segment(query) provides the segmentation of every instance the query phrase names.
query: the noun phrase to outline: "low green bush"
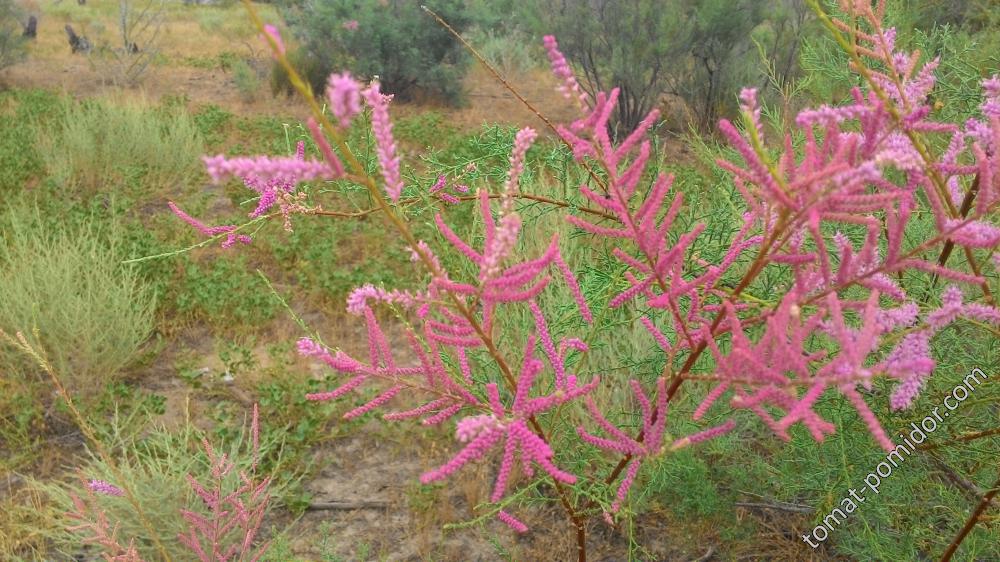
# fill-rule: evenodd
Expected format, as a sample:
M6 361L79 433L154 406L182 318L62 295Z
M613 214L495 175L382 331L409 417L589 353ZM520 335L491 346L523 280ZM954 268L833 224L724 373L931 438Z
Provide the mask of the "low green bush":
M73 391L88 394L102 387L104 382L114 380L133 360L153 330L156 297L134 269L120 264L125 257L123 234L115 225L103 226L95 220L84 221L82 226L58 226L56 221L46 220L34 205L19 202L0 214L0 234L6 243L0 246L0 328L10 333L21 331L44 350L53 366ZM28 376L33 369L17 351L0 347L0 371Z

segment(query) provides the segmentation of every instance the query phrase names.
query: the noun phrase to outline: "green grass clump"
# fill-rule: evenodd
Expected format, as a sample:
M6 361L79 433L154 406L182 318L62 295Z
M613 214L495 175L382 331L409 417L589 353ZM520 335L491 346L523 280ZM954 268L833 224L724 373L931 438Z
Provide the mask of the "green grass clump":
M115 225L103 226L91 219L75 226L59 227L46 220L34 205L19 202L0 215L0 232L6 244L0 246L0 328L11 333L21 331L45 350L53 366L73 390L86 393L114 379L133 360L153 330L156 297L134 270L119 263L125 258L122 233ZM0 352L0 371L26 374L32 369L17 351L4 347Z
M152 107L142 101L98 98L82 102L64 101L60 109L60 119L50 127L40 131L38 141L46 168L54 182L89 195L124 189L136 194L172 190L191 184L200 172L200 156L204 153L203 140L194 121L184 112Z

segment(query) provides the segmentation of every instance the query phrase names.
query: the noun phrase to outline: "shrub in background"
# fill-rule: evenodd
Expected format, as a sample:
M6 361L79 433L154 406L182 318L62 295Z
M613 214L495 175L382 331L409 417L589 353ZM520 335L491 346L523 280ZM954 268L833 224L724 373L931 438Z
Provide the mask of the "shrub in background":
M563 2L556 0L538 0L537 4L543 32L556 35L569 61L582 70L582 84L589 93L620 87L619 97L611 130L632 131L658 102L661 95L667 93L678 95L686 102L693 117L693 124L703 131L709 131L718 117L732 115L736 109L732 92L742 85L758 83L760 79L754 46L754 32L765 34L769 57L781 62L779 72L792 73L797 38L805 20L801 0L764 3L747 0L638 0L600 0L581 2Z
M338 59L347 60L346 55L338 55L334 53L325 53L323 57L306 48L292 49L288 54L288 58L299 72L300 76L317 91L321 91L330 72L323 70L330 64L329 59ZM272 66L270 77L270 85L272 94L276 96L282 94L289 96L294 94L295 90L290 81L286 70L276 62Z
M311 56L317 59L321 74L309 76L320 81L311 83L315 92L323 91L325 77L332 72L347 69L356 75L368 78L378 76L384 93L393 94L401 100L430 96L454 103L460 99L461 83L467 64L467 57L458 43L419 8L421 3L413 0L388 0L381 2L362 0L324 0L316 2L302 2L286 10L286 19ZM469 20L462 0L439 0L427 4L444 17L460 32L468 26Z
M0 70L21 60L25 53L24 46L25 42L22 32L24 13L13 0L0 0Z
M240 59L232 67L233 79L241 98L246 102L252 102L256 97L261 85L261 81L256 70L244 60Z
M492 29L484 26L474 28L465 34L465 37L493 67L497 69L506 77L527 72L540 66L540 55L535 44L525 32L519 29L515 29L503 33L499 33Z
M115 84L132 86L139 83L146 70L158 57L162 32L165 20L166 0L119 0L118 34L122 43L109 45L104 48L105 62L109 64L110 77Z
M0 328L10 333L21 331L28 335L35 329L55 368L62 372L72 390L88 396L117 377L136 355L153 330L156 298L135 270L120 263L127 256L123 250L122 232L113 225L101 226L95 221L86 221L79 227L61 227L45 219L32 204L15 204L0 215L0 232L5 243L0 246ZM35 368L10 348L0 348L0 371L28 376Z

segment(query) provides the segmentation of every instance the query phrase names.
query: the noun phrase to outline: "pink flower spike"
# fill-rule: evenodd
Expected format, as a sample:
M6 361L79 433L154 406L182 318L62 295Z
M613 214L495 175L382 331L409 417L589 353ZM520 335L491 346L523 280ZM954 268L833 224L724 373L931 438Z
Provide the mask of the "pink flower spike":
M359 24L358 20L348 20L342 23L342 28L349 31L355 31L359 28Z
M723 424L700 432L677 440L668 448L673 451L723 435L735 428L735 421L729 420Z
M612 504L611 509L611 513L617 513L620 509L626 498L629 490L634 482L641 464L640 459L633 459L629 464L627 471L616 493L616 498Z
M537 132L529 127L518 130L515 136L514 143L509 161L509 172L502 196L500 216L506 216L513 211L513 194L519 190L519 179L523 172L525 155L537 137Z
M113 496L123 496L125 491L105 481L96 479L89 480L88 486L91 491L104 495Z
M563 54L559 51L556 39L553 35L547 35L543 37L543 44L550 60L553 74L563 82L558 88L566 99L576 99L582 109L586 109L587 96L580 87L568 62Z
M400 173L400 159L397 155L397 148L392 132L392 124L389 117L388 106L393 96L381 94L379 82L373 82L369 87L360 93L372 111L372 127L377 147L377 154L385 184L386 193L393 202L397 202L402 194L403 184Z
M237 242L244 244L249 244L253 240L248 236L234 233L237 227L234 225L228 225L209 227L184 212L171 201L168 201L168 206L177 216L203 234L207 236L212 237L222 234L227 234L226 239L220 244L223 249L231 247Z
M563 277L563 278L571 292L583 319L589 324L593 322L593 315L585 299L575 275L563 258L561 254L557 252L553 260Z
M361 85L347 71L342 74L331 74L328 79L327 94L331 111L338 121L341 127L345 128L349 127L352 118L361 111Z
M840 391L846 396L858 412L861 418L865 423L875 439L886 452L891 452L895 447L885 432L877 418L865 402L862 396L854 389L853 383L844 385Z
M701 419L708 410L729 387L729 382L722 382L710 391L695 410L692 416L692 419L697 420Z
M1000 228L994 225L984 221L971 221L963 225L961 219L949 219L945 221L945 231L950 231L955 230L951 234L951 239L957 244L971 248L991 248L1000 244Z
M504 523L510 527L515 531L519 533L524 533L528 531L528 527L523 523L506 512L501 510L497 515L497 519Z
M222 155L203 157L207 172L214 183L220 183L230 178L244 178L251 175L262 181L276 180L293 184L320 179L334 179L340 176L327 163L316 160L302 160L294 157L290 158L273 158L265 156L228 158Z
M319 126L311 116L307 122L307 126L314 141L317 145L321 153L333 171L335 177L342 177L346 173L342 163L332 148Z
M420 478L421 483L426 484L445 478L458 470L467 463L483 457L490 448L502 439L504 432L495 430L485 430L476 437L461 451L447 463L439 468L425 473Z
M401 391L405 387L402 385L395 385L372 400L367 403L348 412L343 415L343 419L352 419L360 416L386 403Z

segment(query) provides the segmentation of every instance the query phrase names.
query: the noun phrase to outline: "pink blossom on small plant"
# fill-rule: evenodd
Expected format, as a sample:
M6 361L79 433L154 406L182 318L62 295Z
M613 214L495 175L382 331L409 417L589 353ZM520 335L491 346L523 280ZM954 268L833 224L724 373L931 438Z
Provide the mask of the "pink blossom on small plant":
M111 496L120 496L124 495L124 491L117 487L105 481L96 479L91 479L88 484L89 489L99 494Z

